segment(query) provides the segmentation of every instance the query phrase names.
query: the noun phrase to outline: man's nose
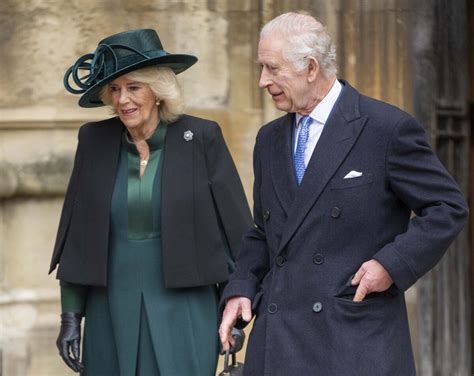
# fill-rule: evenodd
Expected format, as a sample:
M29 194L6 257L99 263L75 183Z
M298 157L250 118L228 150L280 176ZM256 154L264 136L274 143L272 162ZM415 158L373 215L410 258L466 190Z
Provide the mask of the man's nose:
M264 67L261 72L259 83L259 87L261 88L265 88L269 86L271 82L270 81L268 77L268 75L266 71L266 68Z

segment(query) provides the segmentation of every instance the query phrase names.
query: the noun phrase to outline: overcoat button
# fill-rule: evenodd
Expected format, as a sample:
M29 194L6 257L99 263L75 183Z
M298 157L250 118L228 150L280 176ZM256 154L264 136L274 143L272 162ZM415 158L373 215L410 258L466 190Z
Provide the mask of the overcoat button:
M314 254L313 258L313 262L318 265L319 265L323 264L324 260L324 256L322 254L318 253L317 253L315 254Z
M266 210L265 210L263 214L263 218L266 222L270 217L270 211Z
M286 258L283 256L280 255L276 257L275 261L277 266L282 267L286 262Z
M276 313L278 309L277 305L274 303L270 303L267 308L269 313L272 314Z
M334 218L338 218L340 216L341 212L341 210L337 207L333 207L331 210L331 217Z
M314 303L313 307L313 311L316 313L318 313L322 311L322 304L321 302L317 302L315 303Z

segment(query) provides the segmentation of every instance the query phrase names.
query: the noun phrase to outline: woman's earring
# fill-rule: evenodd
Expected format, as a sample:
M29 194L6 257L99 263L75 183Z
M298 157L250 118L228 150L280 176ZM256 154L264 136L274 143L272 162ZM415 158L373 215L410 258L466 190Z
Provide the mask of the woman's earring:
M160 100L157 96L156 98L156 105L159 106L160 104Z

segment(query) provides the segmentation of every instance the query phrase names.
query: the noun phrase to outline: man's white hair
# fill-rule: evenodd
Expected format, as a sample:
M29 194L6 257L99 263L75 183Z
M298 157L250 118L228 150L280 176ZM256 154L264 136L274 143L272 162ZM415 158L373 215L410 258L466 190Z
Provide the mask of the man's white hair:
M312 56L318 61L321 71L325 78L329 78L337 73L336 54L336 50L326 29L322 24L313 17L308 15L291 12L280 15L269 22L261 29L260 36L261 39L269 34L282 36L285 39L287 48L283 50L283 58L292 64L297 72L305 69L308 65L307 57Z

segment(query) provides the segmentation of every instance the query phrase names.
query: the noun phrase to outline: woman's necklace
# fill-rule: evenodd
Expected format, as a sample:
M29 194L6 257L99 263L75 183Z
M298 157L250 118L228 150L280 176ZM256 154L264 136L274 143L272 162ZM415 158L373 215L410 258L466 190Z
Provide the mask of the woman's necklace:
M140 158L140 166L141 172L140 170L140 175L143 176L143 174L144 170L148 163L148 157L142 157L139 152ZM136 147L136 143L134 141L130 140L128 136L128 131L125 136L126 136L126 140L131 144L134 144ZM138 148L137 149L138 151Z

